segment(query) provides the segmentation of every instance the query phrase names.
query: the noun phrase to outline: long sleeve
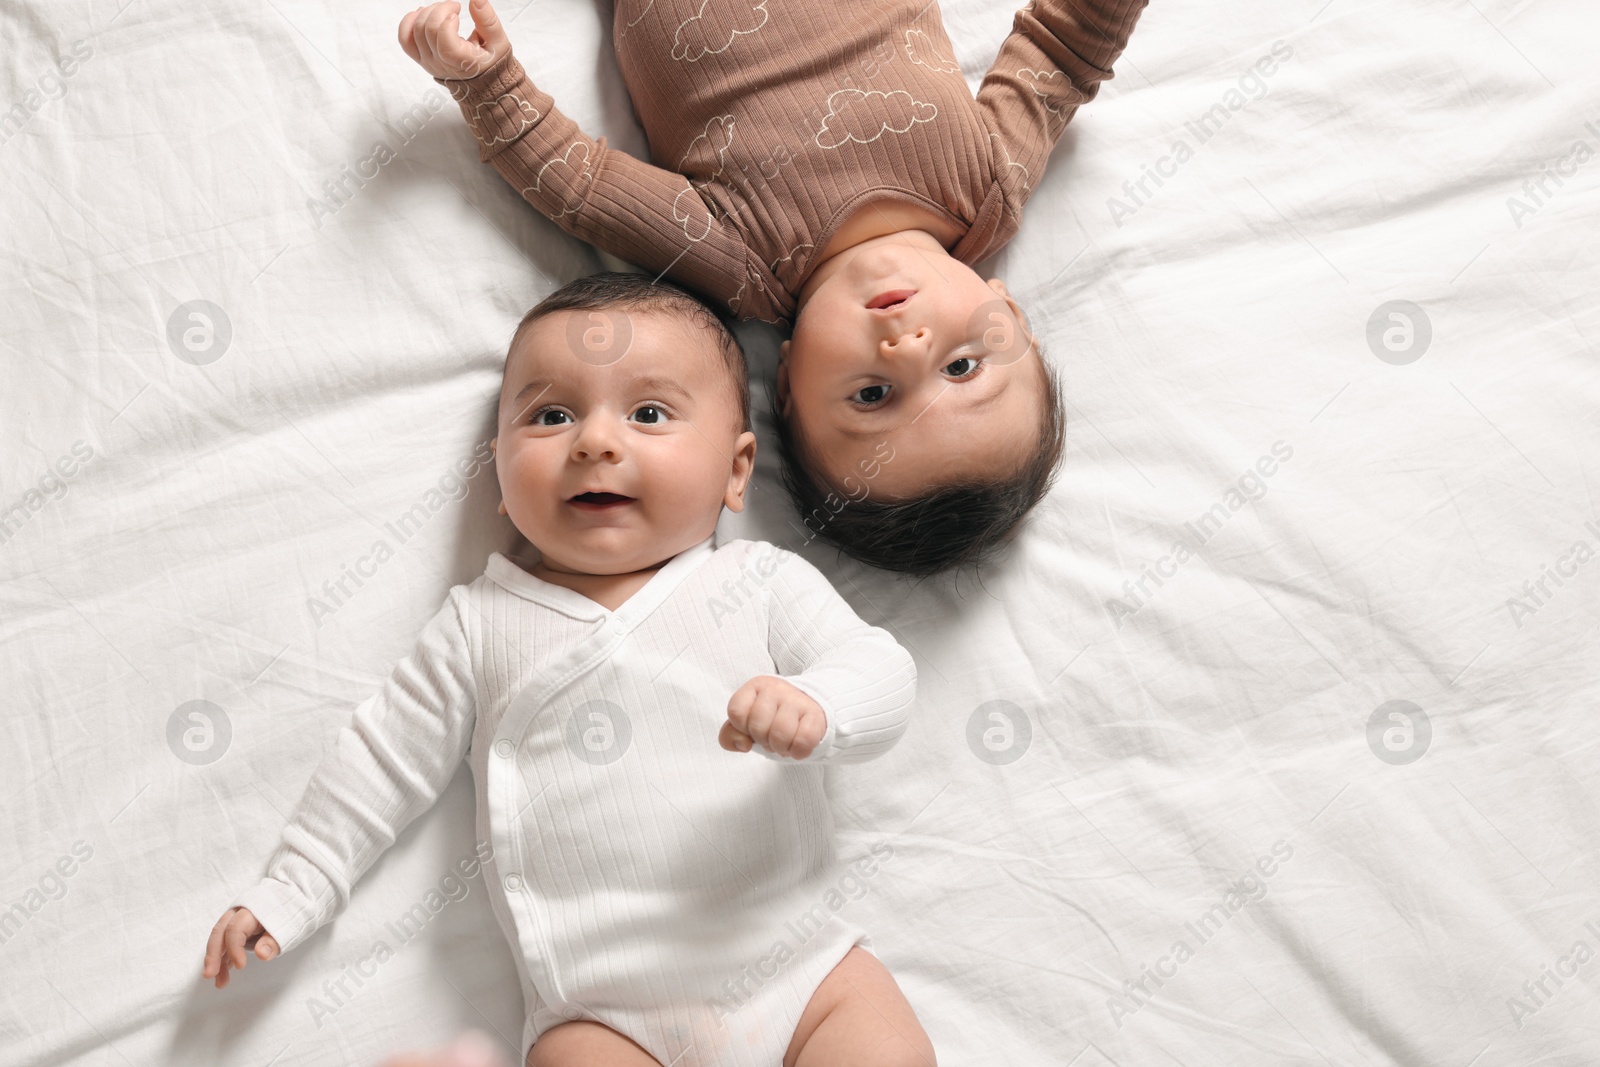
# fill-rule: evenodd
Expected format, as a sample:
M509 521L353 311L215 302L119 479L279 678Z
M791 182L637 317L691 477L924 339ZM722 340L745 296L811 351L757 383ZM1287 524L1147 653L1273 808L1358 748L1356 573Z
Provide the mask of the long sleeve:
M1112 64L1122 53L1147 0L1035 0L1015 15L1013 29L981 84L976 99L995 140L1009 198L1016 214L1045 168L1049 154L1079 106L1095 98L1101 81L1112 77Z
M287 952L344 908L354 884L414 818L431 806L452 777L470 742L477 701L461 612L469 610L457 588L424 629L412 653L397 664L381 691L359 705L312 777L261 882L238 897L234 903L249 909Z
M781 676L819 702L829 719L825 736L804 763L859 763L882 754L895 744L908 725L916 688L916 671L911 655L886 631L864 622L816 568L794 553L774 547L776 568L766 585L769 651ZM760 747L761 754L778 759Z
M434 79L455 97L480 147L480 160L491 164L522 197L567 232L650 271L660 272L741 314L739 304L749 276L749 253L743 235L723 218L694 182L683 174L657 167L606 146L606 138L593 139L554 106L551 96L534 86L515 57L509 54L485 71L469 80Z

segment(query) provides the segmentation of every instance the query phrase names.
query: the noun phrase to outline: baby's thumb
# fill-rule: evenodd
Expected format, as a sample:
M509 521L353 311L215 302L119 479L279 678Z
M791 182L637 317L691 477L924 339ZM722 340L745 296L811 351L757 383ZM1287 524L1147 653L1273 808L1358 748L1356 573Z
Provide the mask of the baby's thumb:
M719 732L719 745L726 750L738 752L749 752L753 743L750 736L736 727L730 722L724 722Z
M256 953L261 960L270 960L279 955L281 950L277 941L269 934L264 934L259 940L256 946Z
M470 0L469 9L477 34L481 36L484 46L497 55L510 50L510 44L503 25L488 0Z

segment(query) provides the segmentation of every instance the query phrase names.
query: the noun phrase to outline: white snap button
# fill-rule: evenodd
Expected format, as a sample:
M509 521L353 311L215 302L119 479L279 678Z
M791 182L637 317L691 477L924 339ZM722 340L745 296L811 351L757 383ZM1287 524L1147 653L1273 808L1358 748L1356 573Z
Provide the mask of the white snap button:
M582 1015L581 1010L574 1006L568 1006L562 1010L562 1015L569 1020L576 1020Z
M512 893L520 892L522 888L522 880L519 874L512 873L505 876L504 882L504 886L507 892Z
M507 739L502 738L495 743L494 750L499 757L508 758L514 753L514 747L511 742Z

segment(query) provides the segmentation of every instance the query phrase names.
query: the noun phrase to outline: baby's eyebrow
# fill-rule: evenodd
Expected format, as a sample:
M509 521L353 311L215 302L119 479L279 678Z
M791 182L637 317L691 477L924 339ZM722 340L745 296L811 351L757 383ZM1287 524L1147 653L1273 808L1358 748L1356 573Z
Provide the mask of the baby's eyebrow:
M675 394L682 399L691 399L691 395L683 385L676 380L656 375L643 375L630 378L628 384L637 389L665 394Z
M547 379L533 379L525 384L512 399L510 407L516 409L516 419L520 419L527 409L537 402L541 396L552 387L553 383ZM531 393L535 394L525 407L522 401Z
M653 392L663 395L672 395L682 400L692 400L690 392L679 382L671 378L649 374L630 377L625 384L632 390ZM511 399L511 405L519 408L530 394L535 394L529 404L537 402L538 398L555 386L555 381L547 378L533 378L523 385Z
M520 389L512 399L513 404L520 403L528 394L537 390L541 393L548 390L553 384L549 379L532 379Z

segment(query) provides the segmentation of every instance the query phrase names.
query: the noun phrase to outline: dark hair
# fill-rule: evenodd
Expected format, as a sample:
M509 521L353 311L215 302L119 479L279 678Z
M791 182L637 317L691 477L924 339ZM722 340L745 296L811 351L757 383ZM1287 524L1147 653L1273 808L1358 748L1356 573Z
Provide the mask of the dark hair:
M637 273L608 271L576 279L548 295L525 314L514 332L508 347L508 357L525 329L539 319L560 311L593 311L611 309L661 312L674 315L715 333L739 405L740 431L750 430L750 400L747 363L744 352L728 321L721 313L678 285Z
M1038 446L1016 471L994 482L962 482L940 485L921 495L900 501L874 500L870 492L849 501L814 472L797 420L785 420L778 407L776 390L772 409L785 488L812 534L862 563L891 571L925 577L967 564L981 564L1012 538L1025 514L1047 493L1065 446L1065 421L1054 371L1037 348L1044 389Z

